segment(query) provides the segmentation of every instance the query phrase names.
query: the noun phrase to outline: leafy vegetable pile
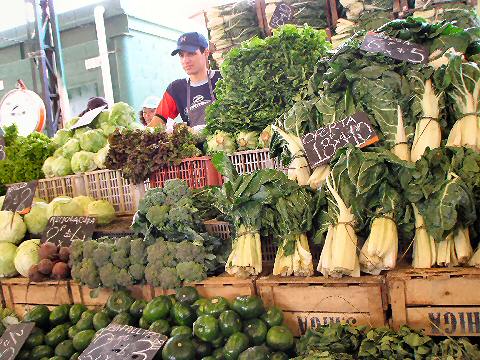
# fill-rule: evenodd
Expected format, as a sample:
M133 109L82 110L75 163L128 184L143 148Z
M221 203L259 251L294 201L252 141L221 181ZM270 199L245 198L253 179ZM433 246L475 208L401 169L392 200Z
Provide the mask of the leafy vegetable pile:
M217 101L207 108L207 129L211 135L220 130L233 134L240 130L261 131L273 122L275 118L283 112L284 108L292 105L299 91L305 87L317 61L324 55L330 46L326 38L325 32L315 30L310 27L298 28L293 25L286 25L265 40L254 38L229 52L222 66L223 79L218 82L216 89Z
M55 150L55 145L46 135L36 132L24 137L18 135L18 129L13 125L4 129L5 149L6 159L0 162L0 192L5 192L5 185L21 182L34 180L43 178L42 165L47 158L52 155Z
M197 139L188 129L187 125L176 125L172 134L170 134L159 128L154 129L117 131L112 134L109 139L110 148L106 157L106 167L113 170L122 170L123 176L134 183L138 183L142 182L148 178L150 174L162 168L171 164L178 164L185 158L196 156L201 154L200 150L196 147Z
M424 359L428 360L453 358L466 360L479 358L480 353L478 346L471 343L466 338L454 339L450 338L442 341L437 341L405 326L396 331L386 328L367 329L366 327L356 327L338 324L333 324L307 330L306 334L302 336L296 346L297 356L294 360L308 360L323 359L327 360L344 359L386 359Z
M328 11L326 7L326 3L314 0L289 0L285 1L273 0L265 0L265 13L267 22L269 25L276 8L281 3L288 4L293 11L292 18L288 23L300 26L307 24L312 27L318 29L324 29L328 27L327 19L328 15Z
M413 10L413 16L422 18L431 23L442 21L447 21L454 22L456 26L465 29L472 28L480 26L480 22L474 6L454 1L446 2L442 2L441 6L433 6L428 1L420 0L409 1L409 5Z
M56 177L82 173L106 168L105 162L109 147L107 137L115 131L143 128L143 126L135 121L135 113L132 107L125 103L120 102L113 105L111 110L105 110L96 117L96 118L90 125L71 130L70 129L79 119L78 117L72 119L66 124L65 129L58 130L54 137L53 141L58 147L54 154L46 159L43 165L42 169L46 177Z

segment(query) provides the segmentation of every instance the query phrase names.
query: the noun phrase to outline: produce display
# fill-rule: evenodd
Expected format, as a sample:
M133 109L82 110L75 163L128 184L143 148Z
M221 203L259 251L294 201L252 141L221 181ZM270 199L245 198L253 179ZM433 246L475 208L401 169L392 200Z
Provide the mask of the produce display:
M292 18L288 23L293 24L300 26L307 24L317 29L323 29L327 28L327 14L326 3L314 0L289 0L285 1L275 0L265 0L265 12L267 23L271 24L272 17L278 5L282 3L287 4L293 11Z
M1 193L5 193L5 185L10 184L34 180L44 177L42 167L45 160L55 152L55 144L46 135L36 132L29 135L27 137L19 136L17 128L13 125L5 128L4 127L5 151L6 158L0 162L0 189Z
M47 178L64 176L74 174L78 174L106 168L105 162L109 147L107 137L116 131L122 131L126 129L138 129L144 127L135 120L136 114L132 107L125 103L120 102L114 104L110 110L105 110L100 113L90 125L70 130L76 123L79 119L78 117L71 119L66 125L64 129L60 129L52 139L57 148L53 155L45 159L42 170Z
M287 25L275 31L273 36L264 39L254 38L231 50L222 66L222 78L216 85L216 102L207 108L206 112L207 130L212 136L216 131L223 131L233 134L239 131L261 131L269 125L288 107L292 105L300 90L304 89L313 71L318 60L325 55L330 46L327 40L325 30L315 30L310 27L298 28L293 25Z

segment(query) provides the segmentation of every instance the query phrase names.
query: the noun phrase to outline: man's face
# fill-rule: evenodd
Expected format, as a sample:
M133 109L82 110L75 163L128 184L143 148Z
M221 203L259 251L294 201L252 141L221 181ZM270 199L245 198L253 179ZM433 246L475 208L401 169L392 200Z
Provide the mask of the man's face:
M202 54L198 49L195 53L183 51L179 52L180 61L183 68L187 75L194 75L199 73L203 71L207 68L207 63L208 55L209 53L207 48Z
M153 109L144 107L143 110L143 117L145 120L147 124L151 121L153 116L154 116L155 112L156 109Z

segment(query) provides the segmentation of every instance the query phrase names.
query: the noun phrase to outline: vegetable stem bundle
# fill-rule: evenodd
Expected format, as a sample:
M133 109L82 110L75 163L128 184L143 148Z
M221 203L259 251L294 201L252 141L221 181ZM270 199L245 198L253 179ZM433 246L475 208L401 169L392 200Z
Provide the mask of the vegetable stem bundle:
M228 257L225 269L228 274L243 278L253 275L257 275L261 273L262 269L262 259L260 235L258 229L244 225L240 225L238 229L237 237L233 242L232 251L229 257Z

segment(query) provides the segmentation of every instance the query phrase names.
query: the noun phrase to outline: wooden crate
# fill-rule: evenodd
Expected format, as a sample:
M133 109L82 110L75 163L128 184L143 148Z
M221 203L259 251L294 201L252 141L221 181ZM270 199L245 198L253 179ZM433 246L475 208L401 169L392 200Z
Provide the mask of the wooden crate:
M86 286L81 285L77 282L71 281L70 286L72 296L74 304L83 304L91 309L98 309L103 307L106 303L109 297L113 292L114 290L102 288L97 290L93 290ZM128 288L134 298L149 301L153 298L153 288L148 285L135 285Z
M21 317L34 306L40 304L47 305L50 309L58 305L65 304L72 304L73 302L71 294L69 290L69 281L47 281L34 283L25 278L11 278L9 279L2 279L1 284L3 296L5 300L5 304L8 308L12 308Z
M192 286L196 288L200 296L208 298L216 296L222 296L229 300L231 300L238 296L245 295L256 295L254 279L241 279L225 274L221 274L223 275L208 278L203 281L184 285L186 286ZM159 288L154 288L154 296L173 294L175 290L166 290Z
M389 272L387 276L388 293L392 311L391 326L396 329L405 324L417 329L423 329L427 335L456 336L480 336L480 269L472 268L436 268L432 269L400 269Z
M257 292L264 302L266 307L275 306L283 310L286 323L295 336L303 335L308 328L313 328L331 323L346 323L354 325L384 326L386 322L386 314L387 306L384 276L363 276L359 278L346 277L339 279L335 279L320 277L289 277L269 276L260 278L256 282Z

